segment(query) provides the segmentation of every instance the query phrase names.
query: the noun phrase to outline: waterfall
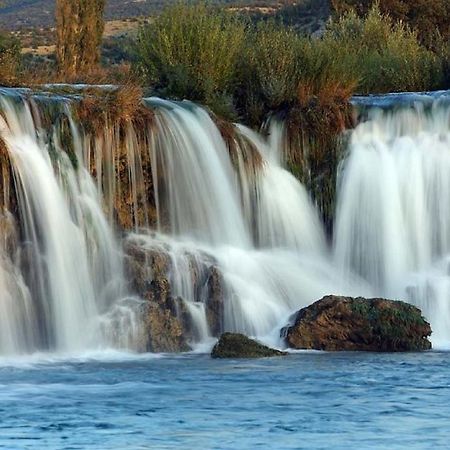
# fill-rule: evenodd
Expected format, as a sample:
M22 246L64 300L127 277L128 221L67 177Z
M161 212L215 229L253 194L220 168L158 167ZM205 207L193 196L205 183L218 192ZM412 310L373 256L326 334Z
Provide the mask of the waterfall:
M435 339L449 340L450 334L450 293L449 288L450 220L450 109L448 95L433 97L414 97L415 102L399 108L399 100L394 108L373 107L369 109L366 120L359 124L352 133L348 150L349 156L344 162L340 176L334 245L336 265L346 272L356 273L368 282L379 295L408 300L420 306L433 325Z
M5 321L14 320L9 326L19 333L26 329L35 334L34 347L67 351L85 348L93 342L99 316L110 308L113 302L125 294L119 248L104 215L101 204L92 180L81 161L77 160L78 170L74 169L73 162L61 148L58 135L51 143L46 141L35 126L31 105L21 98L9 98L5 95L0 100L5 119L0 122L0 134L7 148L13 172L18 200L19 212L27 253L29 292L33 299L32 308L10 314L6 311L1 311ZM81 154L76 147L82 140L76 134L76 128L72 127L75 154ZM71 114L62 103L62 112ZM52 150L55 160L51 159ZM5 347L2 340L0 347ZM21 350L30 350L26 347Z
M282 248L300 251L310 251L316 254L324 254L326 251L324 231L318 215L304 186L290 173L282 166L281 143L275 139L265 142L258 134L243 126L239 126L239 131L251 141L261 154L264 164L263 168L256 176L255 188L256 192L256 208L255 232L258 237L258 245L265 248ZM279 132L279 124L273 123L269 135L276 136Z
M238 124L224 124L197 104L150 98L143 101L152 118L137 124L133 120L115 121L104 111L84 122L77 111L81 93L60 95L3 88L0 92L1 207L0 218L0 354L40 351L71 351L109 347L145 351L149 306L168 309L182 323L189 323L187 338L192 346L210 341L222 331L239 331L280 346L279 331L296 311L328 294L376 296L407 300L421 307L433 324L435 341L450 339L450 111L448 96L416 96L408 103L391 96L354 100L361 119L350 135L348 148L338 172L337 207L333 237L327 235L310 192L286 169L283 123L271 122L267 137ZM167 282L163 307L151 290ZM129 261L137 268L142 279L133 279Z
M238 189L230 160L227 154L227 149L219 131L206 111L192 104L187 104L182 107L172 102L154 99L149 104L157 109L156 119L158 131L155 137L152 152L154 179L162 181L164 189L157 189L156 195L159 201L159 205L163 204L169 211L169 220L172 235L190 238L213 244L232 244L247 247L250 240L249 231L245 226L239 202ZM157 170L162 171L162 177L158 176Z
M156 188L159 204L164 206L169 217L170 229L166 234L160 225L160 235L135 235L141 246L166 252L171 260L170 280L174 296L182 298L191 311L195 308L195 321L198 334L203 336L208 328L206 314L202 306L206 301L205 292L201 293L192 281L191 267L198 275L213 265L217 265L223 277L226 300L223 315L224 329L243 332L255 336L267 336L288 320L293 311L312 302L329 292L356 292L352 279L343 280L327 260L329 256L325 241L325 234L317 213L305 189L282 165L281 148L264 140L255 133L242 126L234 126L235 156L233 160L216 125L205 111L190 103L177 103L153 99L149 102L154 109L156 126L152 149L153 178L159 182ZM257 169L249 162L248 146L252 147L259 165Z

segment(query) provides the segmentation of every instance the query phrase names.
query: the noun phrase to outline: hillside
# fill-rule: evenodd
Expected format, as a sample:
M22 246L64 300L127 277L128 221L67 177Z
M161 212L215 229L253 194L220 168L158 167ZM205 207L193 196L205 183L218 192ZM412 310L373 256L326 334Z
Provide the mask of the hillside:
M55 49L54 20L54 9L56 0L0 0L0 30L11 31L19 40L22 47L22 53L39 60L43 58L52 60ZM164 8L179 0L107 0L105 17L106 21L102 53L103 61L108 65L121 63L129 58L129 43L135 38L139 25L145 22L146 18L159 14ZM329 0L212 0L211 3L227 7L231 11L239 11L250 15L255 21L262 20L272 17L294 27L303 34L313 34L320 33L330 13Z
M3 0L3 7L0 7L0 27L9 30L17 30L23 28L34 28L49 27L53 25L54 15L55 0ZM107 3L107 18L130 17L147 14L152 10L159 9L164 2L156 0L109 0Z
M54 10L55 0L3 0L0 9L0 28L13 31L25 28L34 28L51 27L53 23ZM146 15L152 15L159 12L166 6L177 0L107 0L106 17L107 20L129 18ZM225 4L236 7L277 7L291 3L293 1L285 0L281 1L275 0L242 0L238 1L226 0L215 0L215 3L221 4Z

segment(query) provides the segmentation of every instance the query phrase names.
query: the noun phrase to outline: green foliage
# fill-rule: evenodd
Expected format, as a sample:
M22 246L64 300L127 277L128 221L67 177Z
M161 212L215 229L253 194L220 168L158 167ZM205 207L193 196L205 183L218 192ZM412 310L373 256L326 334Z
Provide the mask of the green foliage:
M12 82L16 79L18 72L21 56L21 51L20 44L18 40L6 34L0 33L0 84L8 84Z
M247 121L253 124L260 123L267 111L276 110L295 102L301 66L301 52L303 43L301 38L293 31L285 27L281 27L274 22L264 22L257 25L255 29L248 33L239 69L236 75L237 79L237 89L236 96L239 110L245 112Z
M442 63L442 71L444 75L442 86L443 89L450 89L450 38L446 39L441 38L436 45L436 53L441 61Z
M245 118L248 123L255 124L261 123L268 111L277 111L297 107L310 108L322 110L332 104L341 104L346 102L351 95L355 86L352 73L345 70L331 51L319 41L300 36L293 29L287 28L273 21L269 21L258 25L248 36L243 58L244 63L240 67L237 98L239 102L239 110L245 112Z
M204 3L188 6L184 3L180 3L168 9L152 23L143 26L139 32L137 50L138 69L148 83L152 85L163 95L179 98L187 98L204 103L209 106L224 105L223 99L227 99L231 92L240 53L245 37L245 24L233 14L211 8Z
M436 54L420 45L416 33L403 23L394 21L380 12L379 8L375 5L364 19L352 11L338 19L330 21L321 43L329 53L334 56L345 72L359 80L358 87L358 92L363 93L384 92L415 91L434 89L441 85L443 77L441 61Z
M337 14L343 14L352 10L361 16L365 16L376 3L383 14L389 15L394 20L404 22L413 29L417 31L419 40L423 44L430 48L434 48L437 41L441 38L446 40L450 39L450 2L447 0L331 0L332 6L334 10Z
M430 90L443 86L443 62L449 56L442 43L439 52L432 52L420 44L416 33L403 23L394 21L374 6L364 18L351 11L339 18L329 21L321 38L304 37L283 23L272 20L259 21L255 26L231 12L208 7L205 3L195 4L179 3L167 10L153 22L141 28L135 50L135 66L142 77L159 95L181 99L185 98L203 103L222 116L230 118L235 111L247 124L260 125L269 112L295 109L302 118L301 124L313 122L319 138L327 130L333 135L339 134L345 126L348 100L354 91L363 94L415 90Z

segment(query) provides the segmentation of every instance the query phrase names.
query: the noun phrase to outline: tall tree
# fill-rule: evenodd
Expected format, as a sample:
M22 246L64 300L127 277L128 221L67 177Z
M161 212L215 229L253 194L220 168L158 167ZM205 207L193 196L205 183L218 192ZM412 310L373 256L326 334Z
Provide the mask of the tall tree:
M105 0L56 0L56 31L57 43L56 54L59 73L68 78L72 78L77 74L85 74L91 72L99 64L101 43L104 27L104 21L103 16L105 5Z

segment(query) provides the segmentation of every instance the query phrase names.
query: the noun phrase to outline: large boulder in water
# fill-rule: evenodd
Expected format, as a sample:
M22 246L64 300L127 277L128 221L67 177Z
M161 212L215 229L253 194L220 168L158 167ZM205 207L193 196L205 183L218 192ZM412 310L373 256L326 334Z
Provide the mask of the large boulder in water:
M278 350L272 349L254 340L253 340L242 334L234 333L224 333L214 347L211 354L212 358L258 358L280 356L286 355L287 353Z
M297 349L310 349L330 351L369 351L384 352L417 351L427 350L431 348L431 343L428 339L432 331L429 323L424 319L420 310L412 305L403 302L376 298L372 299L331 296L327 296L315 303L301 310L295 315L293 325L285 328L280 332L290 347Z

